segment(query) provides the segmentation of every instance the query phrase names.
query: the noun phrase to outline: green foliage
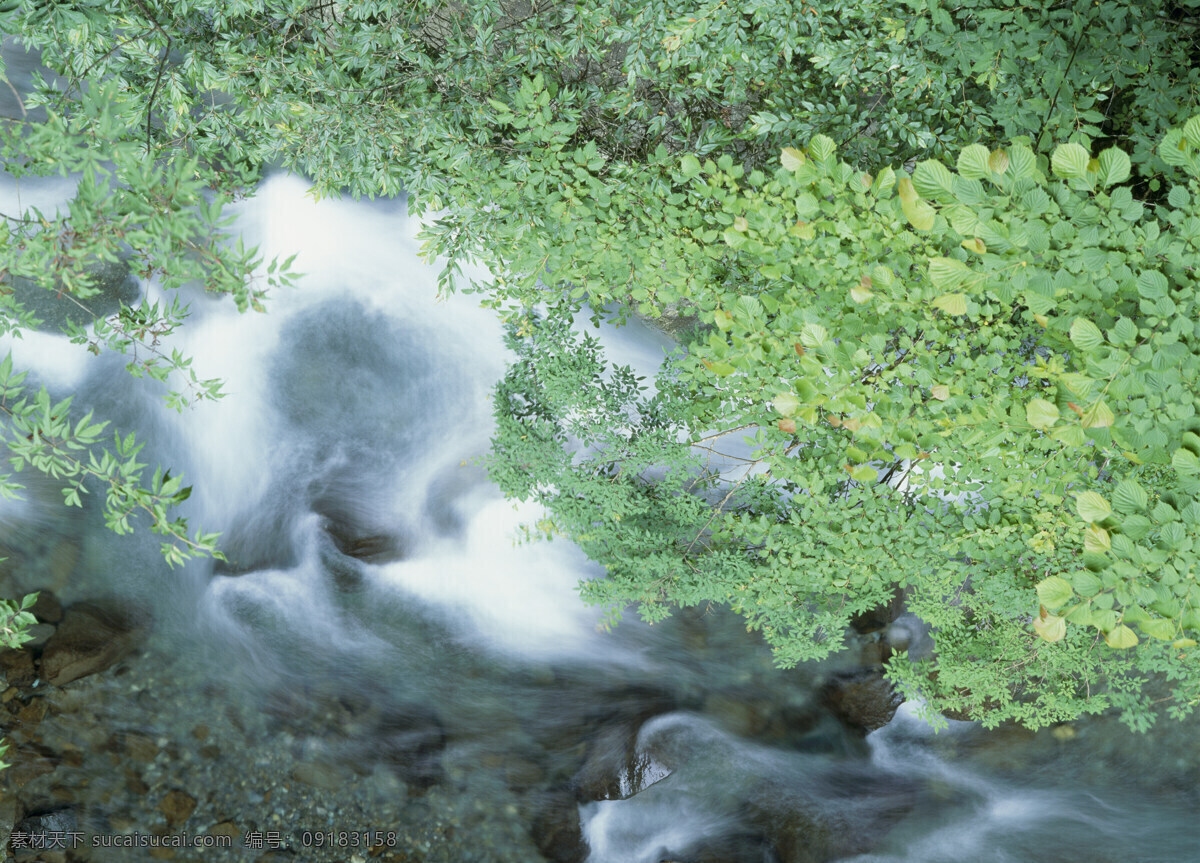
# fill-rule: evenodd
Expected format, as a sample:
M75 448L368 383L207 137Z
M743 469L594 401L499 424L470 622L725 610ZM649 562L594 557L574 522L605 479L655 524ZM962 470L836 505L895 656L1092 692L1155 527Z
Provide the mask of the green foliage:
M10 215L0 260L9 271L84 301L92 262L122 252L170 287L198 277L245 308L261 307L254 254L222 243L220 207L269 159L308 173L318 194L408 194L413 212L434 214L424 251L445 258L444 290L468 260L489 264L496 278L474 286L512 321L511 346L520 358L499 388L493 474L508 494L539 499L552 515L544 529L566 533L609 570L583 593L615 610L631 602L651 621L676 603L728 602L765 634L784 666L837 649L849 618L903 591L909 607L935 627L936 657L890 666L897 683L941 710L1037 725L1116 706L1139 728L1153 715L1142 683L1151 675L1171 680L1176 714L1197 703L1194 528L1200 477L1195 257L1200 235L1195 3L1104 0L1087 7L1043 4L757 0L683 8L657 0L572 4L343 2L319 9L295 0L9 3L3 31L20 34L66 82L29 100L50 119L9 124L4 151L10 173L81 171L80 205L64 216ZM184 490L157 475L139 498L140 467L124 438L106 462L90 419L70 428L47 398L13 394L14 458L77 483L86 475L120 490L108 511L115 527L138 508L171 533L164 508ZM582 303L655 318L668 311L693 314L699 324L648 394L567 324ZM217 393L176 354L149 350L185 313L170 305L127 309L80 337L99 349L142 351L130 370L186 382L199 399ZM7 326L31 327L31 316L4 294ZM89 452L85 470L64 459L71 440Z
M26 630L37 621L29 610L37 599L38 593L32 593L25 596L19 603L14 600L0 600L0 647L8 649L17 649L31 638Z
M647 240L647 259L690 262L689 275L676 286L708 326L671 363L653 400L628 395L605 415L629 424L638 441L650 415L657 421L649 463L593 427L554 425L592 398L578 380L555 395L540 384L568 357L585 356L596 387L603 378L595 348L570 348L563 324L530 325L498 412L497 458L510 465L528 417L512 409L514 392L538 407L540 442L560 455L521 456L531 484L509 483L508 492L538 497L562 529L616 575L585 587L585 595L617 607L633 601L653 620L660 602L728 601L765 633L784 665L837 648L849 616L904 590L910 608L936 627L937 660L892 665L898 683L942 708L994 721L1012 718L1035 726L1121 703L1137 723L1150 711L1132 683L1173 661L1179 710L1191 709L1200 690L1191 655L1200 627L1195 548L1200 514L1200 422L1196 417L1200 356L1193 205L1148 208L1103 178L1122 175L1125 160L1112 152L1096 162L1076 144L1055 151L1049 177L1020 143L999 158L965 150L966 177L933 160L918 164L907 192L838 162L823 140L786 155L772 177L710 162L695 176L681 166L678 182L692 185L691 204ZM751 450L734 476L705 467L715 441L747 433ZM652 296L678 275L665 267L638 274ZM627 526L622 508L635 499L641 517ZM666 478L644 479L651 464L666 465ZM912 202L928 206L914 226ZM1173 660L1155 642L1172 644Z

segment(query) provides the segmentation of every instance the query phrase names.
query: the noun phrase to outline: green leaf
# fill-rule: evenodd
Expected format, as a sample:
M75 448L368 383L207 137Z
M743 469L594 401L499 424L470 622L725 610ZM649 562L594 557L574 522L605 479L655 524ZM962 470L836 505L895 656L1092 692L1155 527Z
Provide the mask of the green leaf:
M1019 145L1009 148L1008 153L1012 176L1017 179L1035 176L1037 172L1035 155L1027 146Z
M793 147L785 147L781 153L780 160L783 168L789 172L793 172L799 169L807 160L803 152Z
M958 158L956 167L959 174L964 177L972 179L983 179L989 177L992 171L989 162L990 154L986 147L979 144L972 144L961 151Z
M783 393L774 397L772 404L776 411L782 415L788 417L794 416L801 404L798 398L792 393Z
M1144 511L1148 504L1148 495L1141 485L1132 479L1125 479L1118 483L1113 492L1113 507L1120 513L1127 514Z
M1114 326L1109 335L1113 344L1118 345L1132 345L1136 342L1138 334L1136 325L1127 317L1121 317Z
M1160 271L1148 270L1140 273L1137 279L1137 284L1139 295L1148 299L1156 299L1166 296L1168 292L1169 284L1165 276Z
M903 211L908 221L917 231L929 231L934 227L936 213L928 203L922 200L916 191L910 178L902 177L898 184L898 191Z
M1191 195L1185 186L1174 186L1170 191L1168 198L1168 202L1173 208L1182 209L1188 207Z
M807 323L801 330L799 336L802 345L808 348L815 349L820 347L828 338L828 332L823 326L813 323Z
M1069 601L1074 595L1073 589L1070 583L1060 576L1050 576L1036 585L1036 590L1040 603L1050 609L1055 609Z
M1131 165L1129 156L1121 150L1115 147L1104 150L1099 157L1099 163L1098 178L1101 184L1106 187L1123 182L1129 178Z
M964 262L952 258L942 257L935 257L930 259L928 270L929 277L934 287L944 291L950 290L960 286L970 271Z
M967 313L966 295L959 293L943 294L935 298L932 302L933 307L943 311L950 315L961 316Z
M913 185L919 195L925 198L937 200L943 203L954 203L954 178L948 168L939 161L931 159L920 162L916 167L912 177Z
M1026 414L1029 424L1033 427L1039 429L1047 429L1054 425L1060 417L1060 413L1056 405L1044 399L1035 398L1026 405Z
M1056 175L1065 179L1086 177L1090 155L1083 147L1075 143L1065 143L1056 147L1051 160L1051 168Z
M1185 124L1183 128L1183 134L1187 140L1193 147L1200 148L1200 114L1190 118Z
M818 134L811 139L808 149L813 158L819 162L828 162L833 156L836 150L836 145L832 138L822 134Z
M701 170L701 166L700 162L696 156L690 153L683 156L681 160L681 170L684 176L690 178L697 176Z
M1151 637L1159 640L1168 641L1172 640L1176 635L1176 629L1173 621L1159 618L1149 618L1137 622L1138 628Z
M1082 416L1082 424L1084 428L1105 428L1112 425L1115 418L1113 413L1103 400L1098 400L1085 411Z
M867 465L859 465L850 473L851 477L856 481L864 483L872 482L876 481L878 474L875 469Z
M1076 509L1080 517L1089 523L1099 523L1108 517L1112 511L1108 503L1099 493L1088 491L1078 495L1076 499Z
M1082 318L1076 318L1070 329L1070 339L1075 346L1084 351L1091 351L1103 344L1103 335L1096 325L1089 320Z
M1200 474L1200 459L1188 449L1180 448L1173 453L1171 464L1181 475L1189 477Z
M1053 615L1048 615L1044 618L1035 616L1033 623L1034 629L1041 638L1048 642L1053 643L1062 640L1066 633L1066 622L1064 618Z
M1138 644L1138 639L1133 630L1123 624L1117 626L1105 635L1105 641L1108 646L1117 649L1126 649L1134 647Z

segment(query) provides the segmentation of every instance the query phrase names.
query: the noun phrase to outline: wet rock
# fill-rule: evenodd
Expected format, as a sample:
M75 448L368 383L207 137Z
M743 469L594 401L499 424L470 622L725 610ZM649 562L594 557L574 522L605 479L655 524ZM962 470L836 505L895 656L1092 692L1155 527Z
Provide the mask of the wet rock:
M834 675L821 690L822 701L845 725L865 733L882 727L890 722L903 699L888 680L884 678L882 671L875 669L862 669Z
M78 831L78 816L73 807L59 807L50 809L36 810L27 814L14 828L15 832L23 832L29 834L41 834L55 832L65 833Z
M318 788L329 791L336 791L342 788L350 778L348 773L340 764L326 761L317 761L298 764L292 771L292 778L297 781Z
M226 820L213 825L206 831L207 835L227 837L231 838L235 844L240 840L242 834L240 830L233 821Z
M48 590L40 590L36 601L29 610L40 623L51 624L58 624L63 618L63 609L61 603L53 592Z
M872 609L862 612L852 618L850 622L853 629L860 634L866 634L883 630L905 612L904 594L901 589L897 589L889 602Z
M151 763L159 753L159 746L153 738L146 734L136 731L119 731L110 736L105 746L107 751L123 755L143 763Z
M579 802L588 802L598 800L621 799L621 776L627 771L634 754L637 729L630 724L623 723L603 728L590 742L585 762L573 781Z
M133 770L125 770L125 788L132 794L138 796L143 796L149 792L150 788L140 775Z
M23 844L29 847L14 847L14 857L20 863L31 861L38 863L64 863L67 859L65 849L52 847L40 848L42 844L51 845L46 840L53 834L68 834L79 830L78 819L74 809L71 806L37 810L27 815L12 829L14 834L29 837Z
M37 678L37 674L32 653L27 650L5 650L0 653L0 668L3 672L6 680L10 686L23 687L31 685Z
M18 748L6 757L12 766L0 775L0 781L7 782L12 788L21 788L39 777L52 773L60 761L52 750L36 744L28 744Z
M446 734L441 721L433 711L420 705L391 707L383 712L373 735L382 760L394 769L410 785L418 789L426 789L441 779L443 775L441 756L446 744Z
M356 498L352 490L341 488L339 482L333 481L324 491L316 495L312 504L313 510L321 516L321 527L341 554L368 563L385 563L402 559L405 555L405 541L393 528L379 523L378 514L361 511L354 502Z
M35 650L44 646L55 631L55 626L45 623L39 623L30 627L27 631L29 638L21 647L26 650Z
M173 826L185 823L197 806L196 800L185 792L177 789L168 792L161 801L159 807L166 817L168 824Z
M575 795L571 789L559 789L541 796L536 802L536 809L531 823L530 834L538 849L549 863L584 863L588 854L588 848L583 836Z
M111 605L80 602L67 609L59 626L44 648L41 663L41 672L44 679L55 685L62 685L109 668L132 651L142 632L127 613Z
M48 707L46 699L42 698L35 698L20 708L17 714L17 720L24 726L29 727L40 723L46 716Z

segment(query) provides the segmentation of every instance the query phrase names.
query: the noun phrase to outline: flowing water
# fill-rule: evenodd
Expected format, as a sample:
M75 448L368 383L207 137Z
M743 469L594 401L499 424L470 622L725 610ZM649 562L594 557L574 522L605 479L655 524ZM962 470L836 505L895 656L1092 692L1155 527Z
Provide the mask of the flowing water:
M221 532L229 562L167 570L150 538L107 533L94 508L67 514L36 484L27 502L0 506L0 541L18 554L3 571L5 592L52 587L66 603L108 596L148 624L149 635L117 668L48 693L49 713L34 731L18 728L15 740L50 768L6 789L0 817L66 811L87 838L156 833L233 834L231 850L176 851L175 860L382 860L798 863L838 859L865 863L1200 861L1200 829L1195 819L1200 762L1193 722L1136 738L1112 721L1082 722L1037 734L956 723L936 736L906 704L889 726L864 737L842 728L817 696L822 679L860 661L856 655L789 672L776 671L760 642L719 609L694 609L652 629L629 619L608 633L574 593L578 581L603 575L566 541L518 542L536 510L503 501L476 463L490 436L489 392L507 362L496 320L466 296L436 300L434 271L420 262L402 202L312 202L302 180L276 174L238 209L238 229L269 256L296 253L301 286L273 296L267 315L238 315L224 299L189 295L193 314L175 341L204 377L223 377L227 397L174 414L154 384L130 379L117 358L94 358L57 336L38 333L4 346L43 383L146 441L145 460L184 472L195 490L184 512L196 524ZM637 325L603 333L614 358L650 371L670 344ZM150 851L96 847L66 859L142 860ZM168 792L183 792L195 807L182 816L167 803ZM53 183L21 192L53 200L65 187ZM281 848L271 857L256 838L273 832ZM38 701L35 690L12 700L16 706ZM121 287L153 297L153 284Z

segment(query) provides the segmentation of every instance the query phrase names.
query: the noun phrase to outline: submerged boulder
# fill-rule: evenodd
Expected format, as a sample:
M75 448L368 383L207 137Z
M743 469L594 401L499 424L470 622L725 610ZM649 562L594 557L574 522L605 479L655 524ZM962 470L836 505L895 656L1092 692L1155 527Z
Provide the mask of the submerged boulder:
M62 685L109 668L130 653L138 642L144 630L133 614L110 603L79 602L67 609L60 624L44 646L41 661L41 677L50 684Z

